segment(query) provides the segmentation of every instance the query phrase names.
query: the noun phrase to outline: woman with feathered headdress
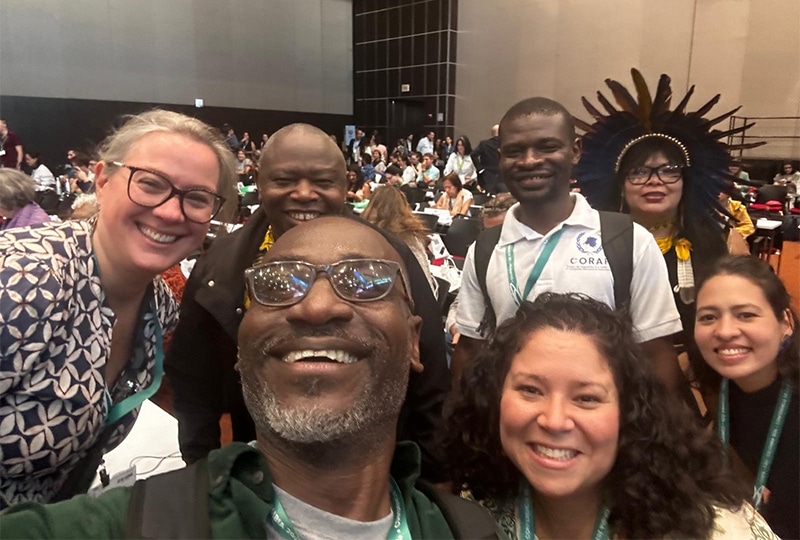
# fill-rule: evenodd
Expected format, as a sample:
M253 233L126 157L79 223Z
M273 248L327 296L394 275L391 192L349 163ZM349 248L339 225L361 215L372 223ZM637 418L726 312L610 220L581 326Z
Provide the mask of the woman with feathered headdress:
M717 200L731 176L728 166L734 162L730 151L754 147L764 143L728 145L721 141L729 136L742 132L753 124L723 131L713 128L732 116L738 108L715 118L704 117L720 99L719 94L694 112L685 110L694 91L693 85L677 106L670 111L672 93L670 77L661 75L656 92L652 98L640 71L631 69L637 95L636 99L619 82L607 79L618 109L599 91L596 96L606 115L583 98L582 102L595 121L591 124L576 119L576 125L587 132L582 139L582 158L574 171L581 191L595 208L629 213L634 221L646 227L654 236L665 258L684 329L683 335L677 337L679 344L690 345L694 324L695 279L714 261L727 253L724 225L729 212Z

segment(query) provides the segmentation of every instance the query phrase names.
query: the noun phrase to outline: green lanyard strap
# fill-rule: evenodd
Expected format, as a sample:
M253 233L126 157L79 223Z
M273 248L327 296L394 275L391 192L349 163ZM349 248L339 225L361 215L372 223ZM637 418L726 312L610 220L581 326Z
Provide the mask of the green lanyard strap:
M514 244L507 245L505 250L506 254L506 262L509 279L509 286L515 302L518 307L527 298L541 274L560 239L564 231L564 226L559 231L555 232L550 238L544 240L544 246L541 253L533 267L526 283L524 292L521 294L518 287L514 264L515 260L514 253Z
M407 521L402 495L397 485L394 480L390 478L391 486L391 505L394 518L392 522L392 526L387 535L387 540L412 540ZM275 496L273 507L267 520L285 540L302 540L299 534L296 530L277 496Z
M763 494L786 418L791 400L793 390L790 382L784 378L782 383L778 398L769 427L758 468L754 486L753 505L758 511L763 501ZM728 379L723 379L720 386L720 396L719 400L717 429L719 438L724 446L728 447L730 439L729 381Z
M129 396L110 408L106 421L106 425L112 424L141 405L147 399L154 395L160 387L163 376L163 338L161 325L158 316L157 310L154 309L155 339L156 337L155 350L155 357L151 383L145 388Z
M532 498L529 485L525 482L521 487L518 502L518 516L520 535L521 540L535 540L535 529ZM592 536L592 540L605 540L609 539L609 529L608 520L610 513L610 509L605 505L603 505L597 517Z

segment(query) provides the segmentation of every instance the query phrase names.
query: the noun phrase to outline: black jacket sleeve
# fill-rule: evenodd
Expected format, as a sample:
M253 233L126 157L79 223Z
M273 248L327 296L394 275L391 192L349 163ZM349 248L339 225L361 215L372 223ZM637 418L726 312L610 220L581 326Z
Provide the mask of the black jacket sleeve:
M447 471L437 445L438 436L442 428L442 412L444 401L450 389L451 383L450 374L446 359L443 324L441 310L424 273L416 259L404 244L402 249L398 248L408 270L412 296L415 304L415 313L423 319L420 336L420 359L425 369L420 373L411 372L406 401L399 424L398 440L406 439L415 441L422 451L422 477L433 483L447 480Z
M195 299L200 280L194 271L187 282L183 298L180 321L165 359L165 371L173 391L173 408L179 423L179 441L183 459L189 464L205 457L212 450L220 447L220 433L219 422L223 409L224 400L223 377L223 363L219 361L220 355L219 348L228 338L217 322ZM202 259L197 264L202 264Z

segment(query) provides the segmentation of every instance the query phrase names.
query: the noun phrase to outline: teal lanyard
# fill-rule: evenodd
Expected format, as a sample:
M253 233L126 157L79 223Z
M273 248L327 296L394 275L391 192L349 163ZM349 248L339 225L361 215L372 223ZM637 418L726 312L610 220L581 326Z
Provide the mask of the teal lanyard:
M541 274L560 239L564 231L563 227L548 239L544 239L544 246L528 278L524 292L520 294L517 282L514 264L514 244L508 244L505 249L506 255L506 263L508 272L510 289L517 307L527 298Z
M152 377L150 384L144 389L129 396L110 408L106 421L106 425L112 424L141 405L147 399L154 395L160 387L163 375L163 338L161 325L158 316L157 310L154 309L155 339L156 337L155 350L155 358Z
M758 511L762 503L763 494L788 411L792 395L791 383L785 378L782 383L778 398L769 427L767 437L763 448L754 486L753 505ZM719 438L725 447L729 444L730 434L729 387L729 379L723 379L720 386L720 391L717 428Z
M401 492L393 479L390 478L391 486L391 505L394 518L389 532L387 535L387 540L411 540L412 538L409 530ZM277 495L274 500L274 504L269 516L269 521L285 540L302 540L298 532L297 532L279 500Z
M535 540L535 531L532 499L529 487L526 482L521 488L518 503L518 514L521 540ZM603 505L597 517L592 536L592 540L607 540L609 537L609 529L608 520L610 513L610 509L605 505Z

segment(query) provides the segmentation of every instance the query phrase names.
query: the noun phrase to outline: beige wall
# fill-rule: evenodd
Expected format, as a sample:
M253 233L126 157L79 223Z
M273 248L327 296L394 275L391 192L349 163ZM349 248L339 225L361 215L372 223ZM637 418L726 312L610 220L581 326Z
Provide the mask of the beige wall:
M661 73L669 73L678 100L692 83L697 87L688 108L696 109L717 93L723 94L720 103L711 111L720 114L741 104L740 116L800 116L800 0L460 0L459 5L458 63L456 81L457 96L455 114L456 134L467 134L475 141L487 137L489 128L518 100L540 94L561 101L576 116L589 119L579 100L584 95L596 104L595 95L607 78L617 79L631 89L630 68L637 66L653 89ZM800 157L800 139L770 142L767 146L744 153L753 157ZM751 134L800 136L800 121L760 121Z
M145 0L0 0L0 95L89 99L193 105L195 98L204 98L206 106L343 114L352 114L352 0Z

